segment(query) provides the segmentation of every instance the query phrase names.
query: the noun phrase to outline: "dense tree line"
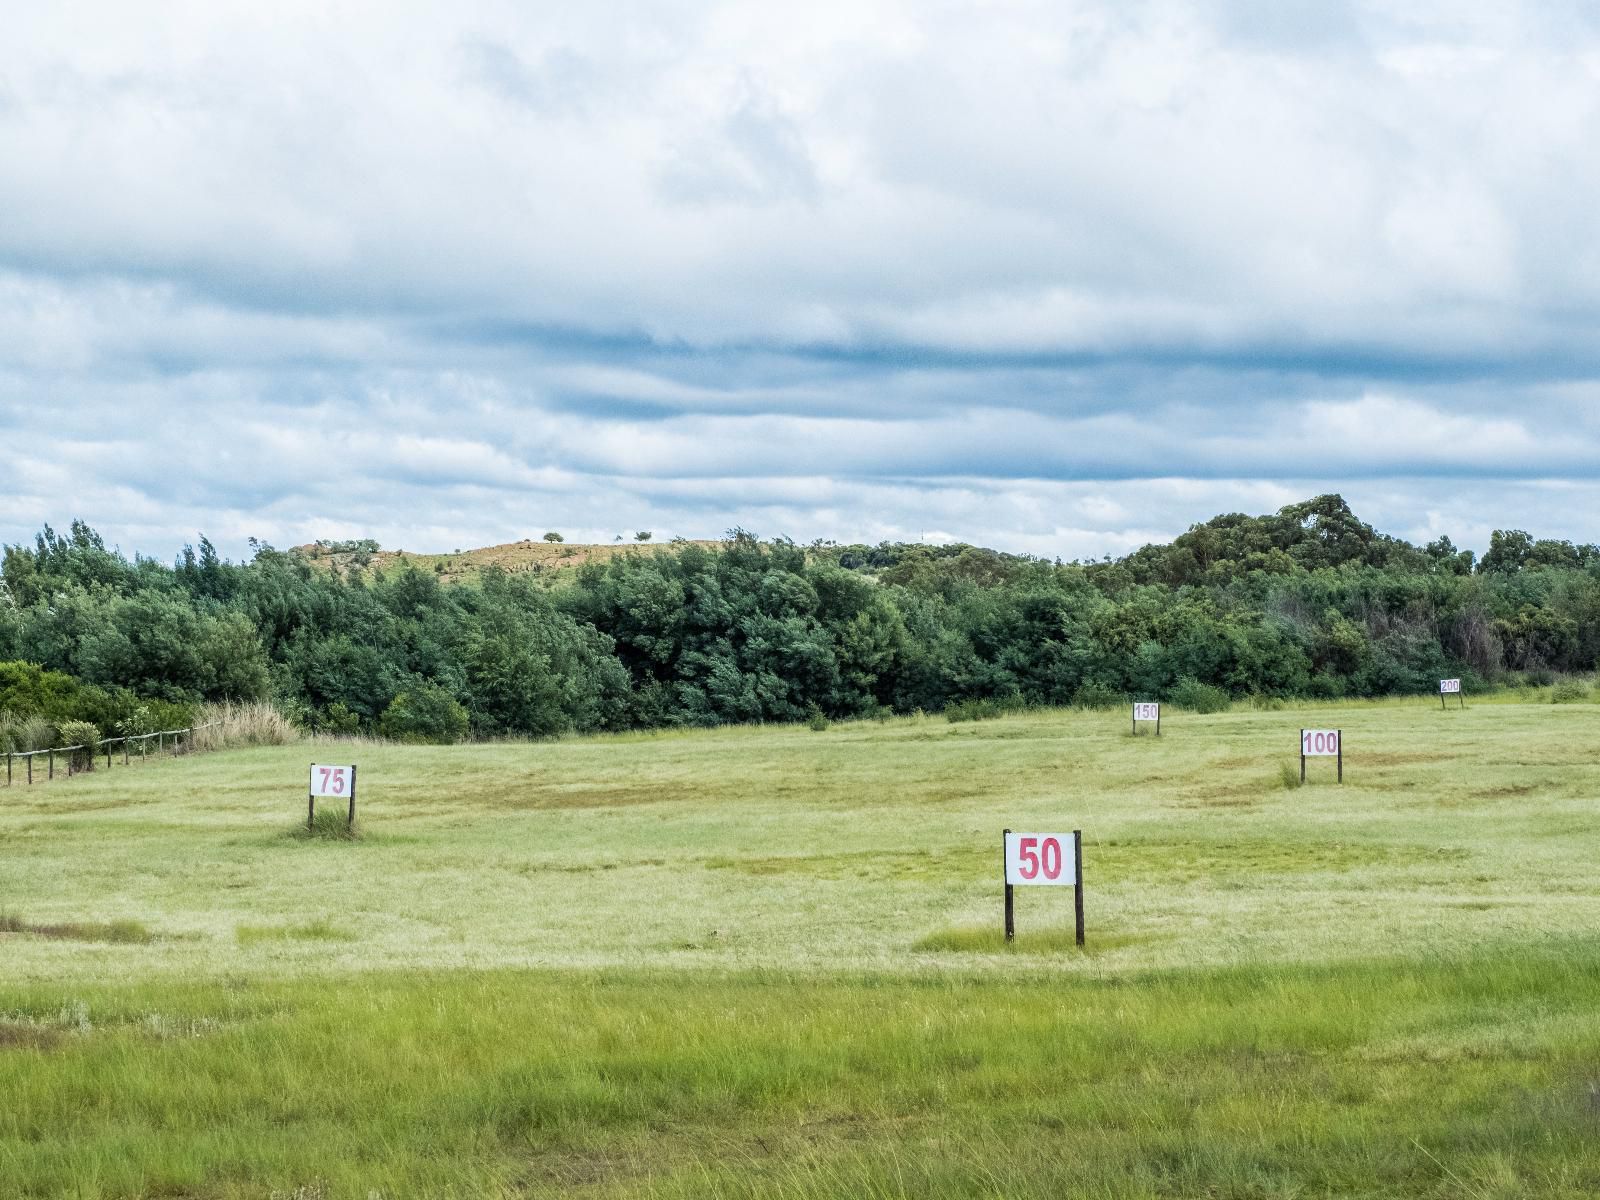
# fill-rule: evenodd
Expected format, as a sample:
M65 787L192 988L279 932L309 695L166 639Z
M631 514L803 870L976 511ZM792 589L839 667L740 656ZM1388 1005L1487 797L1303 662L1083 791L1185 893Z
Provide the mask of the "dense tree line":
M416 738L482 736L865 715L965 703L1108 704L1130 695L1163 698L1200 683L1237 695L1337 697L1425 692L1443 675L1464 675L1470 687L1507 677L1593 670L1600 655L1600 549L1498 530L1481 562L1443 538L1421 547L1373 531L1336 496L1324 496L1261 518L1229 513L1118 560L1063 564L964 546L767 544L737 530L716 550L692 545L642 549L559 574L485 574L455 586L416 570L336 572L264 545L248 564L225 562L205 539L171 565L119 555L82 523L5 550L0 593L0 713L95 721L102 731L165 718L206 699L271 699L306 727Z

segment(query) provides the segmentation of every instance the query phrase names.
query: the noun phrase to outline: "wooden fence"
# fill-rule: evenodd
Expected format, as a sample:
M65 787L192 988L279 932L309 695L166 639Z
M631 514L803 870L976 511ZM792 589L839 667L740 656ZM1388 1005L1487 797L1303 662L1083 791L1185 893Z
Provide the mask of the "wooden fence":
M25 783L31 785L34 781L34 758L45 755L47 761L47 779L55 779L56 755L65 755L68 775L80 770L93 770L96 759L103 748L106 768L110 769L113 762L113 747L120 745L122 764L127 767L133 760L132 746L138 745L137 759L142 762L148 757L149 743L154 738L158 755L169 752L174 756L195 749L195 734L218 725L220 720L182 729L103 739L96 742L31 751L6 753L6 786L12 786L14 779L14 760L25 760ZM74 756L88 750L81 767L75 765L79 760Z

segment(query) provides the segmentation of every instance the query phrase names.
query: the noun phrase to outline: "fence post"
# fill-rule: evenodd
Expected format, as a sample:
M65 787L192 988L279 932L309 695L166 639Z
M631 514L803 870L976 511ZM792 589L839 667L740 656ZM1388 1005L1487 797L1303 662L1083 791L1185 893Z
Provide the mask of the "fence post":
M53 761L54 751L53 748L47 751L48 761L48 779L52 781L54 777L53 770Z

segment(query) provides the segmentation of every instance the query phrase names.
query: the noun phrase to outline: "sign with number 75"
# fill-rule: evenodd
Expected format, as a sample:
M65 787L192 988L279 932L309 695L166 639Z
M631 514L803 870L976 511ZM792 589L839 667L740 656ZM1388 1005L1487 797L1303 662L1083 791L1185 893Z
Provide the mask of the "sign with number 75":
M317 797L346 799L348 803L347 822L353 833L355 816L356 765L311 764L309 775L307 819L308 829L315 827L315 802Z

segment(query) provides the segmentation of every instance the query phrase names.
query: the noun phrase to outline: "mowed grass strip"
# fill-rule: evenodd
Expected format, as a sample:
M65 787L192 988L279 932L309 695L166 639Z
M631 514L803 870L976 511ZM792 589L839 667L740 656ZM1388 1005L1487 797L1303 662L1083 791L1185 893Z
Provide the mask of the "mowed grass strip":
M1110 979L760 973L508 971L205 985L0 989L0 1196L107 1200L157 1196L342 1198L584 1196L637 1197L1589 1197L1599 1192L1600 944L1585 942L1422 961L1172 971Z
M39 924L138 922L160 936L125 946L19 935L5 943L8 978L30 982L414 969L623 966L922 971L951 961L927 940L945 929L998 924L1001 828L1083 829L1088 932L1095 970L1134 971L1235 962L1329 962L1386 951L1413 953L1600 929L1598 706L1478 703L1446 712L1424 700L1164 716L1162 737L1128 735L1127 713L1031 712L954 725L937 716L835 724L831 729L739 728L456 747L301 745L199 755L0 792L0 909ZM342 807L319 807L317 836L305 836L306 766L328 759L360 763L359 837L348 839ZM1347 782L1336 785L1331 761L1314 762L1298 787L1298 728L1343 727ZM1018 895L1019 931L1070 921L1070 895ZM349 940L238 937L236 929L301 926L333 914ZM1078 973L1089 961L1070 955L1031 963ZM989 965L1003 972L1017 959L996 951Z

